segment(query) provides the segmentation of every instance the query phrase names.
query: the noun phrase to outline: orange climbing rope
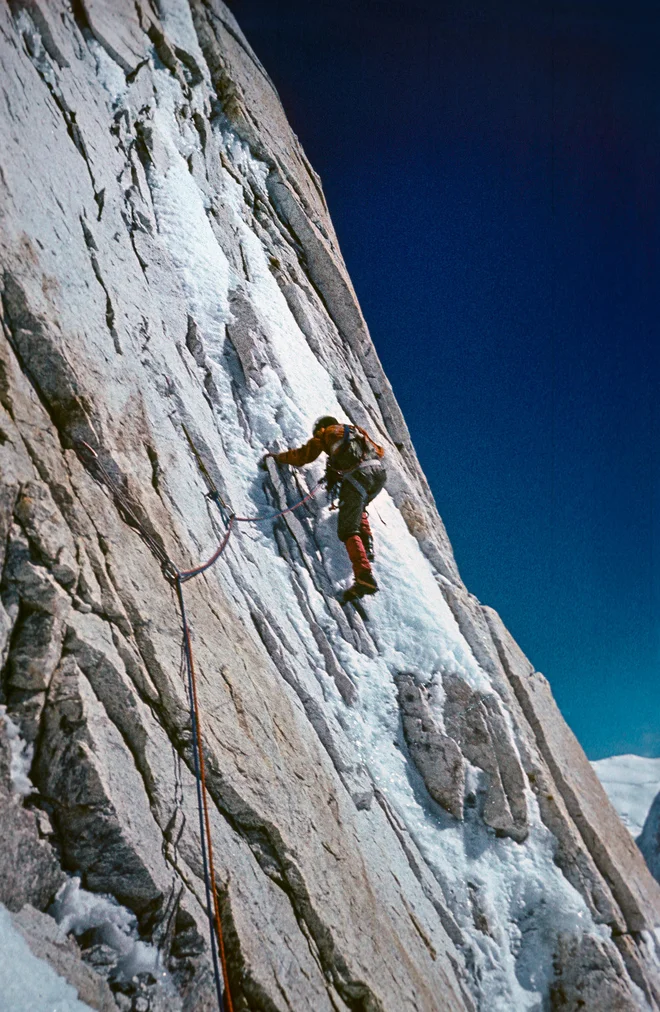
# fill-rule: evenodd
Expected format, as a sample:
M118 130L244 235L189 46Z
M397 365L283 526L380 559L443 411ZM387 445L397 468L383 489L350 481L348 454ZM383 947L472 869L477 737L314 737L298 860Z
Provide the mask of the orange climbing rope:
M211 946L219 1005L224 1012L233 1012L233 1007L229 983L226 953L220 915L215 873L206 781L206 774L196 676L191 640L182 588L180 575L175 582L182 621L184 640L184 649L188 676L194 744L193 748L198 797L198 804L200 824L200 834L207 901L207 913L212 941L214 928L222 969L224 988L224 995L219 989L217 958L213 944ZM211 912L210 891L213 903L213 912Z
M206 481L210 488L209 497L215 502L227 524L227 529L216 550L205 562L189 570L181 570L173 563L162 544L146 529L129 499L111 476L94 449L84 441L79 444L92 458L100 480L110 491L117 504L161 564L165 577L175 586L183 631L183 645L188 681L188 690L193 737L192 741L200 827L200 840L215 983L220 1012L233 1012L226 952L221 920L215 873L200 711L193 651L183 592L183 584L211 568L225 551L236 523L256 523L279 518L297 509L314 496L323 483L323 478L299 502L279 512L251 517L237 517L222 499L199 455L185 427L184 431L194 452ZM218 964L219 954L222 973L222 984ZM213 944L214 936L218 947Z

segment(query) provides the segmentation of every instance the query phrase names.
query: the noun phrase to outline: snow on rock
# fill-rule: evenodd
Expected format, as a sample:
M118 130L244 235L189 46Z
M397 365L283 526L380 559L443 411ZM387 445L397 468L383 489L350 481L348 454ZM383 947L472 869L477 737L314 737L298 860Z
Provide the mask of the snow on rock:
M387 448L388 484L372 508L381 594L367 602L367 618L336 600L351 571L323 493L281 519L238 525L218 565L184 587L198 674L218 887L235 1003L256 1008L499 1011L581 1008L659 1009L660 981L653 931L660 920L660 893L555 705L548 685L523 656L495 614L468 594L348 279L318 180L288 126L274 89L226 7L218 0L166 0L154 6L84 4L85 17L32 0L0 11L7 127L0 123L2 330L0 369L0 530L2 691L9 718L34 749L32 802L48 813L61 861L80 876L65 883L52 909L62 927L78 935L89 959L107 944L127 975L166 973L173 1009L213 1008L187 697L181 673L181 625L175 597L151 545L186 569L214 552L223 529L189 439L227 503L241 516L269 515L302 499L322 474L321 461L304 471L256 468L264 450L306 441L314 418L329 412L367 427ZM121 504L108 487L99 465L121 491Z
M160 953L156 947L139 939L137 920L132 912L118 903L113 897L89 892L81 887L79 878L74 877L68 879L59 889L49 912L65 934L72 934L77 937L84 936L96 946L104 946L115 954L111 962L105 953L106 965L112 965L112 977L115 982L128 982L134 977L144 974L149 975L169 997L168 1005L173 1011L179 1007L175 990Z
M2 955L0 962L0 992L3 1008L9 1012L91 1012L90 1006L78 1000L76 989L54 971L51 965L33 954L23 936L13 925L10 914L4 906L0 903L0 951Z
M10 775L13 788L16 794L21 797L27 796L35 789L29 778L29 774L34 752L33 746L24 740L21 736L19 727L7 713L6 705L0 705L0 720L4 721L6 737L9 743L11 756L10 769Z
M592 764L609 798L624 824L634 838L639 837L654 799L660 792L660 758L648 758L635 755L621 755L595 761Z

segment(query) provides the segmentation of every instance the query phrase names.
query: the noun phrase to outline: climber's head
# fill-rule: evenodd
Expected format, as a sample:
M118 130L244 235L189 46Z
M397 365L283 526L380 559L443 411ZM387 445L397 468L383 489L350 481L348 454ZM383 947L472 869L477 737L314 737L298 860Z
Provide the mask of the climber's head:
M328 416L322 416L315 421L313 428L313 436L317 436L320 431L329 426L339 424L338 420L333 416L326 415Z

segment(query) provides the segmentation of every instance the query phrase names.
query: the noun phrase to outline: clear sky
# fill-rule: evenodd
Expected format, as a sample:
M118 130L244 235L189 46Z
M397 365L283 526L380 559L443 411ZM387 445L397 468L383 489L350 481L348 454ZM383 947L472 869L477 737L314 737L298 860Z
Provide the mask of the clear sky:
M497 610L534 664L549 678L561 709L592 759L623 752L660 756L660 345L658 321L660 239L660 7L655 0L599 0L569 3L522 0L229 0L231 8L279 91L287 114L323 184L339 240L379 354L400 403L469 590Z

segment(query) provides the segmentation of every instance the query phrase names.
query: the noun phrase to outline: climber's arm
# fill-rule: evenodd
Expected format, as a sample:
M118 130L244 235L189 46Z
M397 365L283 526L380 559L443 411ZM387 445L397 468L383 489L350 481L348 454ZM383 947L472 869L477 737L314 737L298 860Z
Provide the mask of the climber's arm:
M284 451L273 455L275 459L279 464L288 464L297 467L301 467L306 465L317 459L323 448L321 442L318 438L314 437L301 447Z

